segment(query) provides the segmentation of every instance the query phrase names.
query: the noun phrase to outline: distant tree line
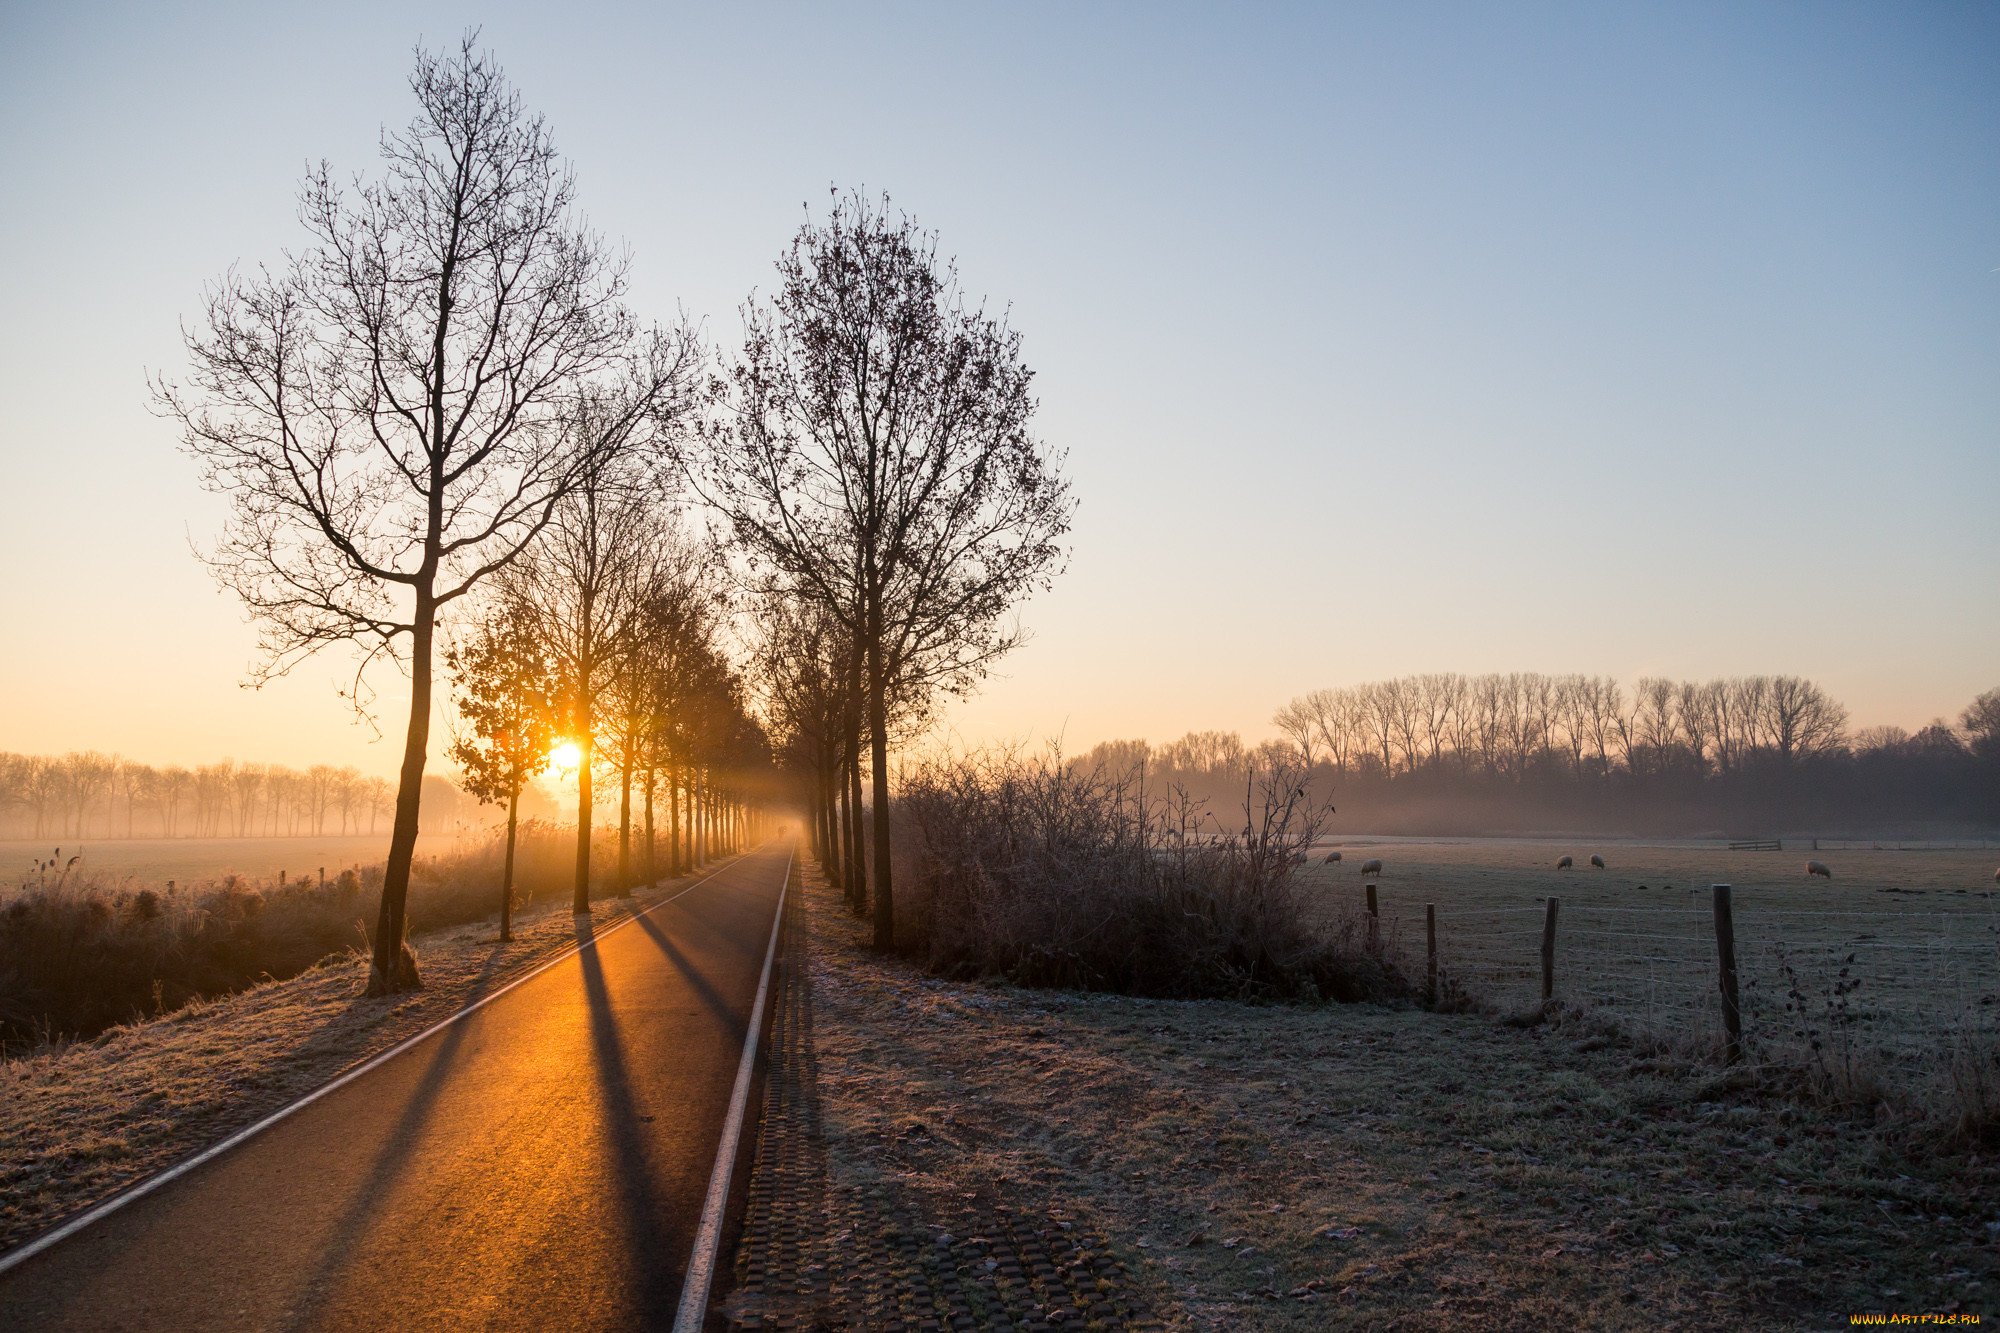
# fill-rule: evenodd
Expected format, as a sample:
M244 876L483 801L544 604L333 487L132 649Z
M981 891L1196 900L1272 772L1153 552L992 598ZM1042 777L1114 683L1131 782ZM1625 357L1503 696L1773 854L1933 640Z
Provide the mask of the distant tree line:
M349 767L317 765L304 769L229 761L191 766L154 766L96 752L74 752L58 756L0 754L0 836L67 839L257 837L375 833L393 798L392 784Z
M1282 738L1249 748L1235 733L1196 732L1163 746L1120 740L1095 747L1077 761L1092 770L1142 774L1159 789L1178 783L1213 801L1239 800L1247 772L1301 760L1338 794L1343 826L1377 832L1476 832L1587 825L1640 832L1974 826L2000 823L2000 689L1982 694L1952 723L1940 718L1913 733L1892 726L1850 731L1847 709L1814 682L1795 676L1748 676L1694 682L1645 677L1629 688L1608 676L1434 673L1313 691L1284 704L1273 717Z

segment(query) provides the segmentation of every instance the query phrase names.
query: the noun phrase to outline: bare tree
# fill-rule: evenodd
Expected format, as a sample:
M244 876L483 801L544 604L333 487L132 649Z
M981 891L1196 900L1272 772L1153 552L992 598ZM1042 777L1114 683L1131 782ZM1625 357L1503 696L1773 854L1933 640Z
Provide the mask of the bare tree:
M1028 430L1034 404L1017 332L963 300L952 264L938 260L935 238L906 217L853 195L837 199L825 225L804 225L779 263L779 291L746 309L746 345L734 368L736 427L714 453L704 486L769 581L825 605L854 638L861 655L873 794L874 914L876 944L891 947L895 926L889 850L889 728L896 701L967 689L1021 634L1002 619L1017 599L1054 576L1074 506L1056 462Z
M1989 758L2000 758L2000 687L1985 692L1976 697L1961 714L1959 724L1967 739L1967 743L1974 753Z
M1768 690L1768 734L1782 764L1789 766L1802 757L1824 753L1836 749L1844 743L1848 711L1814 682L1799 677L1779 676L1770 679Z
M633 362L633 322L620 303L624 262L573 217L574 184L540 118L529 116L500 70L469 37L448 57L419 51L410 84L419 108L405 129L382 136L382 177L343 188L323 163L302 188L301 216L312 242L279 272L231 273L209 290L201 326L186 334L193 367L187 383L157 382L157 401L178 422L210 488L230 498L233 516L208 561L263 624L265 658L252 675L259 684L329 645L358 645L357 707L366 666L387 654L408 667L412 693L369 988L373 994L419 986L414 960L405 947L406 899L429 736L435 627L441 611L516 558L592 458L592 442L563 427L583 384Z
M645 463L693 402L688 391L699 359L691 337L655 354L652 370L610 391L587 394L571 427L586 443L590 461L555 507L550 521L529 552L504 578L504 597L516 611L537 625L557 664L570 739L579 747L573 911L590 911L593 767L599 734L605 730L607 694L634 663L633 638L640 628L649 572L674 537Z
M656 771L663 761L672 766L670 740L675 721L685 721L691 677L713 657L720 586L710 547L683 534L672 521L664 518L641 550L620 650L623 662L606 689L609 744L621 779L617 887L628 890L632 883L633 790L636 782L643 800L645 873L649 883L654 876L652 804Z
M1304 765L1309 769L1317 760L1317 750L1322 741L1322 717L1321 697L1333 694L1331 690L1321 690L1292 700L1277 710L1272 720L1283 736L1293 744L1303 758Z

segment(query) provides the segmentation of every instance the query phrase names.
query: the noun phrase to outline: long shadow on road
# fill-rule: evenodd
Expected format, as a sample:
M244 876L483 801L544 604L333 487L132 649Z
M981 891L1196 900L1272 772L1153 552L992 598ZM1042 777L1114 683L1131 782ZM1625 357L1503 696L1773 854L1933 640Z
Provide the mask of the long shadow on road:
M324 1288L348 1267L358 1246L368 1239L382 1210L384 1192L403 1175L420 1142L434 1106L452 1072L457 1052L474 1025L462 1019L447 1029L421 1079L385 1141L383 1149L328 1238L321 1259L300 1290L296 1314L289 1327L296 1329L317 1327L324 1313L318 1308Z
M650 917L637 917L638 923L664 955L686 979L690 987L701 999L706 1008L729 1028L737 1027L739 1016L708 979Z
M683 1274L665 1223L665 1203L654 1187L653 1169L644 1146L651 1117L642 1115L635 1100L629 1070L592 928L588 917L578 917L578 934L583 946L578 956L588 1004L590 1030L605 1142L614 1159L612 1176L624 1234L625 1262L633 1310L638 1326L664 1328L673 1323ZM647 917L637 919L652 929Z

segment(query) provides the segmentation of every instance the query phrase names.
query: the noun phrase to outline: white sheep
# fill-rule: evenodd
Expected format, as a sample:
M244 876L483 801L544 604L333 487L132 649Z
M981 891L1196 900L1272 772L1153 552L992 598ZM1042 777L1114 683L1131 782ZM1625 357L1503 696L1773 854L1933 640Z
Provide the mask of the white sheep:
M1554 867L1559 870L1566 870L1573 867L1573 858L1566 854L1559 858Z
M1808 876L1814 876L1831 879L1832 875L1829 867L1818 860L1808 860L1805 869Z
M1589 859L1590 865L1595 868L1600 869L1606 869L1606 864L1602 856L1594 853Z
M1342 858L1342 852L1335 850L1328 853L1324 860L1326 864L1340 862Z
M1360 873L1364 875L1382 873L1383 865L1381 859L1369 859L1360 866Z

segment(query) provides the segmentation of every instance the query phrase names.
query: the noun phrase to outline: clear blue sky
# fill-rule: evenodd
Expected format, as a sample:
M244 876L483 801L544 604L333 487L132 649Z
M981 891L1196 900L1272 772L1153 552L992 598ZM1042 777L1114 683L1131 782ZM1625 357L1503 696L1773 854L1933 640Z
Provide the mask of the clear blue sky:
M48 6L0 10L0 608L13 638L0 666L0 749L110 748L149 759L316 759L393 766L341 712L331 660L259 695L236 690L254 638L186 550L219 516L146 403L144 371L181 367L177 330L209 278L299 242L293 194L309 159L367 171L380 126L407 118L410 45L448 43L474 23L575 162L591 220L633 248L635 305L663 318L683 306L727 343L742 299L829 184L883 189L941 233L971 288L1010 304L1039 377L1042 434L1067 450L1081 505L1071 572L1025 610L1036 638L954 723L967 740L1065 733L1070 744L1220 725L1260 733L1273 707L1303 689L1420 669L1811 674L1852 706L1857 723L1922 723L2000 678L2000 5L787 6Z

